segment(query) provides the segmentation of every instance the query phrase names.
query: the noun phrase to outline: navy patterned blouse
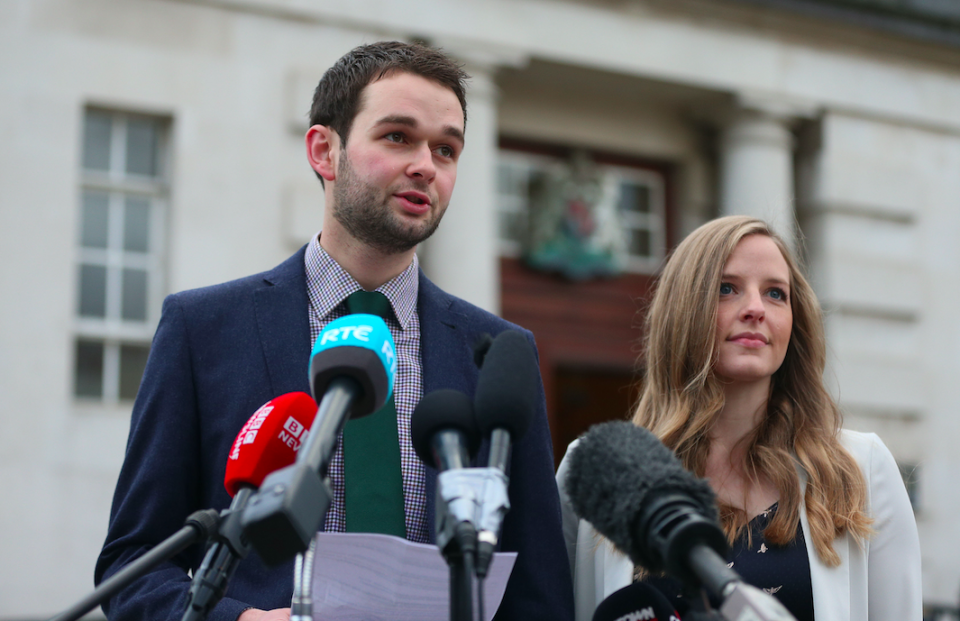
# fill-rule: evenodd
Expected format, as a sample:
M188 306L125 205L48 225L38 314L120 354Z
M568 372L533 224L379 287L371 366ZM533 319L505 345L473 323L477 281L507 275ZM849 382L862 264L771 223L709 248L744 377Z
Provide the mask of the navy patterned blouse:
M736 540L727 558L730 567L748 583L774 595L793 615L799 621L814 621L814 616L809 559L801 526L798 521L796 539L785 546L777 546L766 543L762 533L777 510L777 503L754 518L749 525L752 536L749 547L746 533ZM659 589L675 606L681 617L690 609L690 604L684 596L680 582L670 577L662 576L646 576L645 581Z

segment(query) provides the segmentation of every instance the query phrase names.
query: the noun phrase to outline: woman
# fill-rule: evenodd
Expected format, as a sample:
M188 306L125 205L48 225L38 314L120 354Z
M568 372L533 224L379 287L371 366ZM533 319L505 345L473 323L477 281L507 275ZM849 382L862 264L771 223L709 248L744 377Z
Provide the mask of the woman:
M913 514L894 458L876 435L840 430L840 412L824 386L825 344L821 313L816 297L782 240L762 221L740 215L717 219L698 228L678 246L663 270L646 319L646 373L634 423L649 429L679 456L686 468L709 481L717 496L723 527L731 543L733 567L748 581L775 594L797 617L827 621L921 621L920 545ZM567 463L566 457L556 473L563 504L564 531L574 579L578 621L590 619L598 602L644 573L574 514L564 491ZM667 578L645 576L673 599L680 587Z

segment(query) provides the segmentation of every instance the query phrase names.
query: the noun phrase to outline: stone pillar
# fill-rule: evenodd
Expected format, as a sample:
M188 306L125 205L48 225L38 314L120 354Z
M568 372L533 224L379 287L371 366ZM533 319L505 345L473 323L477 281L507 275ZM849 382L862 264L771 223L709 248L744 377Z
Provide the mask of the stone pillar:
M450 204L437 232L420 249L421 264L427 276L444 290L498 315L500 310L500 279L498 241L498 215L496 201L496 173L498 142L497 100L498 90L494 79L497 66L523 64L524 58L490 54L482 50L464 49L456 43L436 41L444 50L465 61L465 69L472 76L468 84L465 147L458 164L458 176Z
M721 215L749 215L765 220L792 245L795 244L796 232L795 191L793 157L794 138L790 128L796 117L781 110L742 105L725 119L720 139L719 178Z

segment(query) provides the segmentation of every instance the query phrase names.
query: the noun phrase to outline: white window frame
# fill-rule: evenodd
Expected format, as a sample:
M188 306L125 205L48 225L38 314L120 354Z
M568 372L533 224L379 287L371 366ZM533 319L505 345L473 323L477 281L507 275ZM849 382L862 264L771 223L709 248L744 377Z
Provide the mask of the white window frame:
M73 351L75 356L78 341L103 342L102 397L77 396L76 360L72 368L72 394L76 401L115 405L120 403L120 348L125 345L149 347L158 322L166 280L165 268L166 226L169 197L168 167L170 122L166 117L141 114L94 106L84 107L81 126L85 128L87 115L91 112L111 116L110 157L108 170L87 169L80 158L80 185L77 197L76 258L76 291L74 297L74 312ZM132 119L148 119L159 124L157 148L157 171L155 176L125 172L128 122ZM149 200L148 253L140 253L124 250L122 221L125 199L131 195ZM107 249L84 247L82 243L84 195L90 191L108 194L108 236ZM105 317L87 317L79 315L80 268L83 264L103 266L107 268ZM123 268L135 268L147 271L146 316L144 320L123 319L121 315L122 295L121 286ZM86 137L81 130L81 150Z
M621 223L624 227L634 230L644 230L650 233L650 254L646 256L628 255L628 271L640 273L652 273L656 271L666 253L666 216L665 179L663 175L654 171L629 167L602 164L598 166L604 171L607 182L612 183L632 182L637 185L646 186L649 190L650 209L648 213L623 214Z
M650 256L627 255L625 272L651 274L657 270L667 250L666 211L666 180L664 175L654 170L602 163L595 163L596 168L603 174L605 196L614 197L620 183L626 181L649 187L650 211L646 214L627 214L628 218L620 223L629 229L650 231ZM558 157L526 152L518 149L502 148L498 151L497 196L498 217L506 215L522 217L528 208L527 197L504 192L500 184L500 167L505 165L528 171L557 169L566 166L566 161ZM510 258L521 257L522 250L518 241L502 238L500 226L497 227L499 255Z

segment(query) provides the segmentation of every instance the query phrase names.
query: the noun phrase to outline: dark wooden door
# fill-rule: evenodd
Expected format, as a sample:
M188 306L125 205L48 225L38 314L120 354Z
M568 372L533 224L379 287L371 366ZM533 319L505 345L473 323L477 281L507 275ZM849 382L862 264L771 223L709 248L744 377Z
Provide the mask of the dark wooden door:
M517 260L503 258L501 262L502 316L530 330L536 336L556 464L561 459L569 442L593 423L626 416L635 398L635 371L641 347L643 309L653 281L649 275L629 274L616 278L573 283L557 276L532 270Z
M561 367L555 370L553 380L556 409L555 422L556 428L554 436L556 440L555 459L557 466L567 445L593 425L611 420L623 420L631 418L637 398L639 385L635 374L628 370Z

